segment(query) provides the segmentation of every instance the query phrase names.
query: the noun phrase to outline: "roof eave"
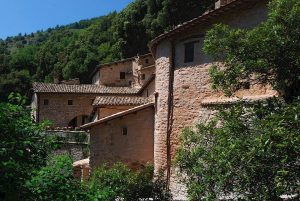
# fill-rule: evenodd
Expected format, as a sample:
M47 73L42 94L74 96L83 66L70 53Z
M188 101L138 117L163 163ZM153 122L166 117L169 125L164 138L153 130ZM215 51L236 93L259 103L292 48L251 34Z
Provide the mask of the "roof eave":
M123 111L109 116L101 119L94 122L89 123L82 126L79 128L86 129L87 129L96 125L104 123L115 119L124 116L129 115L129 114L143 110L149 107L153 107L154 105L154 103L150 103L146 104L132 108L128 110Z

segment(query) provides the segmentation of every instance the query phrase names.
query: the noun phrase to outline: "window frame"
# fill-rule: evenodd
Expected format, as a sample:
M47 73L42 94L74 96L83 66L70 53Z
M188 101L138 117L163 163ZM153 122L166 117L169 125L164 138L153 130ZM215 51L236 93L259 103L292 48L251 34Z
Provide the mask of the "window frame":
M197 43L200 41L192 41L184 43L184 63L190 63L195 61L195 43Z
M128 134L128 127L127 126L123 126L122 129L122 134L123 136L127 136Z
M69 99L71 100L68 100L67 104L70 106L75 104L74 103L73 100Z
M121 71L120 74L120 80L122 80L126 79L126 72Z
M43 105L46 106L50 105L49 104L49 99L44 99L43 101Z

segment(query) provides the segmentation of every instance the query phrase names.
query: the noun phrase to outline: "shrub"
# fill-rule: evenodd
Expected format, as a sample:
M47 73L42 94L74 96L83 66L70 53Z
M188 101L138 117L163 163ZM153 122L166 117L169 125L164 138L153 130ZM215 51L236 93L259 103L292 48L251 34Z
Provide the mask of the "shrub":
M0 200L20 200L25 195L26 189L24 186L25 181L30 178L33 171L40 168L41 166L45 165L47 156L54 146L53 141L46 136L41 135L44 125L35 125L32 121L30 111L21 105L24 103L23 99L19 96L13 100L19 102L15 105L10 103L0 103L0 129L1 127L0 137Z
M171 200L171 195L166 189L166 184L160 176L157 180L153 180L153 167L149 166L139 171L135 172L127 167L125 164L117 163L111 167L104 165L95 170L90 180L87 185L89 193L89 199L94 200L113 201L120 198L126 201L133 201L141 199L153 198L153 200L159 200L164 201Z
M53 157L49 160L46 166L35 172L34 176L27 182L27 186L31 193L31 197L30 200L37 200L41 201L46 200L62 200L60 201L86 200L87 198L79 181L73 178L73 174L72 159L67 155L62 155Z
M230 195L239 200L259 200L272 201L281 200L280 196L284 194L296 194L299 189L300 173L300 139L299 134L300 126L299 122L300 108L300 102L296 101L291 104L286 104L270 101L266 104L259 104L251 108L246 109L241 106L236 106L226 111L220 111L216 118L206 124L198 124L196 130L188 128L183 131L181 139L182 143L176 158L178 165L183 173L188 176L185 180L188 187L188 193L191 200L216 200L219 196Z

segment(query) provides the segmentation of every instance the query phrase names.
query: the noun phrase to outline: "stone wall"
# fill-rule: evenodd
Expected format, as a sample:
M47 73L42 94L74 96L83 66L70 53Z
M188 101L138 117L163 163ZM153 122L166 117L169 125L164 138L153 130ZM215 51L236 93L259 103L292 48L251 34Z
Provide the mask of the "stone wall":
M69 131L55 130L53 131L46 131L45 134L48 135L55 137L58 144L58 148L53 152L54 155L69 154L72 158L74 162L77 161L84 159L88 157L89 157L89 133L82 131Z
M53 127L68 127L69 122L74 118L80 116L84 115L88 116L92 113L93 109L92 104L93 100L96 98L97 94L52 94L38 94L39 103L37 104L39 105L37 113L39 121L40 123L44 120L51 120L53 124ZM68 105L68 100L73 100L73 105ZM48 105L44 105L44 99L48 100ZM37 109L32 108L35 110Z
M143 86L146 81L150 78L153 73L155 73L155 67L154 65L155 63L152 55L148 54L150 55L144 56L141 58L137 57L135 61L133 63L133 77L134 81L132 86L138 88ZM144 74L145 75L145 79L142 79L142 74ZM146 62L147 60L148 62L148 63Z
M155 91L155 78L143 91L141 94L141 96L146 97L150 97L154 95Z
M90 146L91 150L90 162L91 168L98 166L105 162L114 163L119 161L128 164L130 167L135 168L148 162L153 163L153 148L154 144L153 140L154 124L154 110L151 106L140 111L117 118L110 121L92 126L90 130L91 142ZM126 127L127 129L127 135L123 135L122 129Z
M179 36L175 39L173 38L172 42L168 39L161 41L158 45L156 51L156 91L158 96L156 104L157 108L155 123L155 144L154 148L155 164L155 170L157 171L162 168L165 168L168 162L166 152L168 149L166 145L169 144L169 153L172 161L180 144L179 138L182 128L189 126L193 126L200 121L207 121L214 115L215 111L210 108L204 108L200 105L202 100L211 96L221 96L211 90L210 81L208 70L213 63L211 58L202 52L204 36L203 36L207 30L212 24L205 26L200 26ZM223 22L235 27L246 28L255 26L266 18L266 7L264 1L260 3L251 5L232 13L221 19L215 19L214 22ZM185 188L178 179L176 169L172 167L170 177L170 188L174 195L174 199L184 199L186 195ZM195 47L194 62L188 63L184 63L184 43L195 41ZM242 92L240 94L252 95L265 94L268 90L258 86L251 86L250 90ZM169 69L172 64L172 47L174 47L174 79L170 79ZM167 141L168 134L167 129L168 122L171 126L170 142ZM169 93L169 88L173 87L172 93ZM168 121L168 114L169 113L171 120ZM169 102L172 106L168 109ZM172 101L168 101L170 97Z
M100 85L113 86L119 86L123 87L127 86L131 86L130 81L131 83L133 82L132 67L132 63L133 61L129 60L131 61L126 61L109 65L101 67L100 70L100 82L99 80ZM120 79L120 72L125 72L125 79Z
M156 68L155 89L157 93L156 104L155 120L154 141L154 166L156 173L162 169L166 168L167 162L167 144L166 146L167 138L167 126L168 114L169 78L171 54L172 50L170 41L164 41L157 47L156 54L156 63L155 61Z

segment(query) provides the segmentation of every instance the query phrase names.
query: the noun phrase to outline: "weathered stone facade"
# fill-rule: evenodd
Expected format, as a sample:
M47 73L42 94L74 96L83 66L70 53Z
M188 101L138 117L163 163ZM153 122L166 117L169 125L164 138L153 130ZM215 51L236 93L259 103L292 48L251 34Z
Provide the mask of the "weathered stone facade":
M131 168L135 169L147 164L148 163L153 163L153 157L154 138L153 134L154 130L154 111L153 104L149 104L136 107L132 109L128 110L123 113L119 113L86 125L82 127L90 129L90 150L91 148L90 165L92 169L104 163L111 163L122 162L128 164Z
M54 127L72 127L71 123L76 117L76 126L74 127L79 127L89 121L88 119L90 115L93 111L93 107L92 104L94 99L96 98L97 94L67 94L45 93L41 93L36 95L38 96L37 106L35 110L38 122L41 122L45 120L50 120L53 124ZM71 100L73 105L69 105Z
M144 55L138 56L126 59L116 62L100 65L97 69L93 74L92 83L95 84L109 86L118 86L125 87L123 86L131 87L140 88L155 71L154 60L151 54Z
M224 23L237 28L250 28L256 26L261 22L265 20L267 15L266 1L254 1L235 6L226 10L198 25L193 25L185 30L173 35L164 37L162 36L152 42L152 50L155 54L156 64L156 81L157 105L155 119L155 129L154 133L155 137L154 152L155 170L166 169L168 179L170 180L170 187L176 199L185 199L185 191L184 186L179 183L175 170L171 164L173 159L180 144L179 137L181 130L185 127L194 125L200 121L207 121L214 115L215 110L202 106L202 101L207 98L214 96L221 96L212 91L210 84L210 78L207 70L214 64L214 61L202 51L205 32L215 23ZM276 94L270 89L259 86L251 86L249 90L245 90L235 95L250 96L269 94ZM194 58L192 62L185 62L185 44L194 42Z

